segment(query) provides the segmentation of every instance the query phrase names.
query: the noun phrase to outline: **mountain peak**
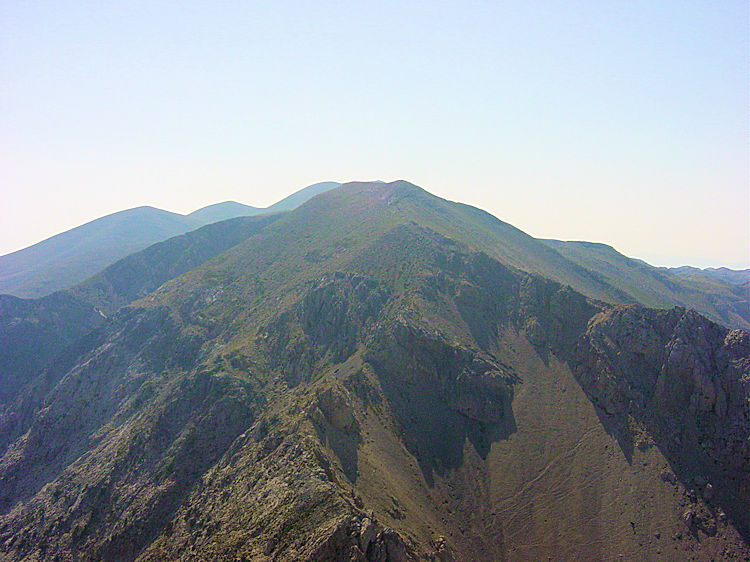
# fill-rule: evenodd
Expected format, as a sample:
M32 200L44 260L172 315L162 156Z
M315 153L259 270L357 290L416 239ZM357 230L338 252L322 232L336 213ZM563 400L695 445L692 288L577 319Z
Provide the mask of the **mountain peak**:
M292 194L272 205L264 210L266 212L277 212L290 211L306 202L310 199L320 194L336 188L342 185L338 182L326 181L310 185Z
M430 196L428 192L412 183L405 180L398 180L390 182L379 181L353 181L342 184L339 191L331 193L345 193L349 195L354 195L375 201L379 201L392 202L405 196L414 195Z
M249 216L261 213L263 210L258 208L242 204L235 201L225 201L201 208L187 215L189 217L198 221L202 224L207 224L241 216Z

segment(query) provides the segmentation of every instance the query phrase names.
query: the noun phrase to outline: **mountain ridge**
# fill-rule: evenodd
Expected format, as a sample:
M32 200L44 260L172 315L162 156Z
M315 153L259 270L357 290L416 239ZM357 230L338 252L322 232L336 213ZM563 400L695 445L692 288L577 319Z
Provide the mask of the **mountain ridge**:
M288 210L317 194L338 185L334 182L321 182L302 189L265 209L256 208L232 202L223 202L201 208L187 215L183 215L149 206L141 206L105 215L22 249L0 256L0 294L9 294L20 297L41 297L72 285L83 280L116 261L153 244L195 229L210 223L237 217Z
M599 243L542 239L542 241L582 267L597 274L621 291L626 298L620 302L638 302L644 305L657 307L682 306L695 309L713 320L731 327L750 329L750 284L742 279L749 274L740 270L730 270L714 272L710 269L702 270L695 268L663 268L652 266L642 260L627 257L608 245Z

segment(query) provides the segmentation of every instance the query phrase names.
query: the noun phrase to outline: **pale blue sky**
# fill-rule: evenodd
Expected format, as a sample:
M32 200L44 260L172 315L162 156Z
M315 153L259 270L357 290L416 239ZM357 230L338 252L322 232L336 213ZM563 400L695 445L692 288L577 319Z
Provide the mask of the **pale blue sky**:
M5 2L0 7L0 255L110 212L144 204L181 212L226 199L263 207L306 185L324 180L407 179L443 197L479 206L535 236L607 242L626 254L658 264L750 266L748 160L748 14L746 1L696 2L243 2Z

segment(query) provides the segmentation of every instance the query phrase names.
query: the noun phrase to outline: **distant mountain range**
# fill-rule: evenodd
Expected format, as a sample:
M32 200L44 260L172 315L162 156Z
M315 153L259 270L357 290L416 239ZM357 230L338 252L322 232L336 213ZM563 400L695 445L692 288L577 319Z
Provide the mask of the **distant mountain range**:
M684 266L680 267L665 268L673 274L682 278L691 279L700 282L700 280L710 282L713 280L719 280L728 284L739 285L750 283L750 269L735 270L724 267L714 268L705 268L701 269L689 266Z
M290 210L312 197L340 185L334 182L323 182L309 186L266 208L256 208L234 202L225 202L205 207L185 215L145 206L110 214L40 242L29 247L0 257L0 294L10 294L20 297L40 297L78 283L119 259L153 244L211 223L236 217L278 212Z
M242 216L251 216L259 214L283 212L292 210L313 197L319 194L339 186L338 182L321 182L309 186L294 193L266 208L257 208L231 201L219 203L202 208L191 213L186 217L199 221L202 225Z
M750 333L713 322L684 304L692 301L730 325L748 321L729 280L712 277L709 295L700 283L626 257L606 245L536 239L479 209L442 199L408 182L351 182L317 195L289 211L234 218L210 224L131 254L72 287L34 300L0 296L0 558L10 560L328 560L387 561L438 560L739 560L750 557ZM236 207L208 211L213 218Z

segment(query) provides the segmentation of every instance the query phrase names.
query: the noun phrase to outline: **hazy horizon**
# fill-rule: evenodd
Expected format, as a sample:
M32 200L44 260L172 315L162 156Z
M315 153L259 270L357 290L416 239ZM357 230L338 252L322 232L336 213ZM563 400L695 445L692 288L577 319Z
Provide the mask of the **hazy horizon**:
M312 183L360 178L405 179L441 197L477 206L535 237L601 242L654 265L750 268L750 195L748 191L748 5L733 1L722 3L549 4L503 3L341 5L336 3L228 6L173 2L112 4L95 8L82 3L6 3L2 6L0 110L0 186L0 256L107 214L145 204L183 214L226 199L263 208Z

